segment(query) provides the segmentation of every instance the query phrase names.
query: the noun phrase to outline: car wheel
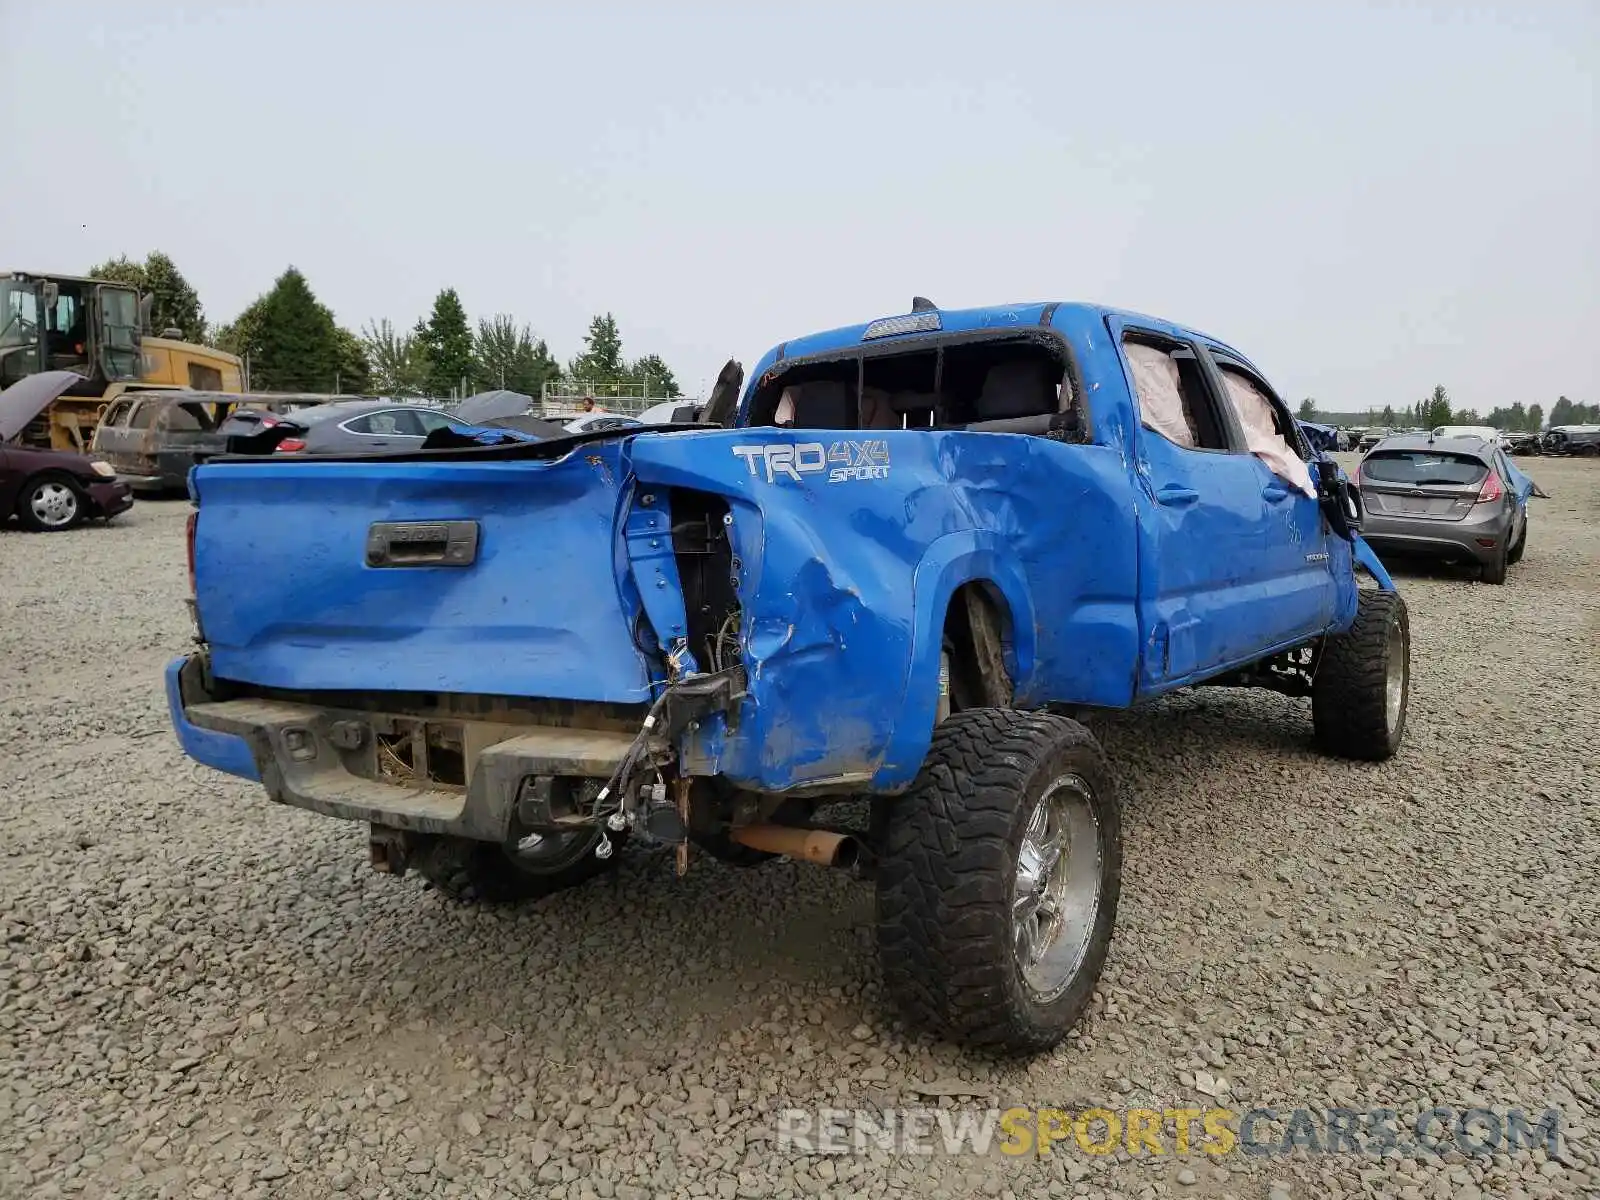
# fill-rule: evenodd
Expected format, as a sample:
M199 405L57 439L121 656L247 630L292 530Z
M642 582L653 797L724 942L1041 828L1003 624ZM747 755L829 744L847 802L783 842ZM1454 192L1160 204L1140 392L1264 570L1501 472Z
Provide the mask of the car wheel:
M87 505L84 497L72 480L65 475L54 473L38 476L26 482L20 490L15 513L24 527L35 532L56 532L72 528L83 520Z
M1312 687L1314 732L1317 743L1325 753L1367 761L1383 761L1395 755L1402 741L1409 699L1409 621L1405 601L1394 591L1360 591L1356 621L1346 632L1327 636Z
M1481 573L1481 578L1483 582L1497 585L1504 584L1507 578L1508 564L1510 560L1508 548L1503 541L1493 559L1482 564Z
M912 1025L974 1047L1009 1053L1038 1053L1058 1043L1087 1006L1106 959L1119 896L1122 858L1119 803L1103 750L1085 727L1063 716L998 708L975 708L953 713L935 729L930 751L910 792L888 803L875 898L877 939L885 987Z
M1526 545L1528 533L1528 524L1526 516L1524 516L1522 527L1517 539L1507 554L1507 562L1513 564L1520 562L1523 557Z
M504 845L458 837L438 837L415 861L419 873L443 895L458 902L494 905L514 903L546 896L579 885L614 867L618 860L617 851L626 834L610 833L597 829L543 836L515 828ZM605 859L595 856L602 837L608 838L612 849Z

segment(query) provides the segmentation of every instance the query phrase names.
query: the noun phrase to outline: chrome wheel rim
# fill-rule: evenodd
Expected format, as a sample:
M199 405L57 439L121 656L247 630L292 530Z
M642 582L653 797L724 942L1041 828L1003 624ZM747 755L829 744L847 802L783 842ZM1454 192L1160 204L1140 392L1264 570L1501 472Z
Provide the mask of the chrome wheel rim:
M29 498L29 510L40 524L52 528L59 528L71 523L78 513L78 501L76 493L70 487L51 480L35 488Z
M1400 622L1396 620L1391 622L1388 634L1386 673L1386 728L1391 735L1398 727L1404 698L1407 667L1405 638Z
M1026 988L1040 1002L1050 1002L1062 994L1077 975L1089 947L1100 906L1101 880L1100 830L1091 788L1079 775L1061 775L1047 787L1031 812L1018 853L1012 905L1013 945L1018 968Z

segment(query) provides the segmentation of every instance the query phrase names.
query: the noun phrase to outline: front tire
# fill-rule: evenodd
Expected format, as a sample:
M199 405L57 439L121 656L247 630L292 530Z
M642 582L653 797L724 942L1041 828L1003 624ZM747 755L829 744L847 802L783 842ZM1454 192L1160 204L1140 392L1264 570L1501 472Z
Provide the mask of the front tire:
M1088 729L1063 716L998 708L976 708L954 713L939 725L919 776L909 793L887 802L877 884L877 941L886 988L908 1020L924 1030L976 1048L1023 1055L1045 1051L1062 1039L1087 1006L1106 959L1119 896L1122 857L1119 802L1106 757Z
M1409 620L1405 602L1396 592L1362 590L1359 594L1357 618L1349 630L1327 637L1312 689L1314 730L1317 743L1326 754L1367 761L1383 761L1395 755L1402 741L1409 698Z
M86 514L87 502L71 479L62 474L50 473L28 480L19 491L15 513L23 527L34 532L57 532L72 528L81 522Z

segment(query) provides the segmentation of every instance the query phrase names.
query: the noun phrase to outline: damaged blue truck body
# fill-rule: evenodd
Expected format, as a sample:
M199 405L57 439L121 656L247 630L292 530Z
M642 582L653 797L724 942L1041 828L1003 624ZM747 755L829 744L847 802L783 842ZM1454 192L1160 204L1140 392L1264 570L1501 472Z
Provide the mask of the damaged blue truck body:
M186 753L223 771L261 780L275 800L371 824L374 865L400 874L414 868L452 897L495 901L543 894L597 874L629 837L752 866L779 854L848 868L876 883L884 981L912 1023L974 1044L1029 1053L1058 1041L1089 999L1112 931L1121 859L1115 780L1078 714L1133 705L1190 684L1260 686L1311 699L1317 744L1333 753L1382 760L1400 746L1408 687L1409 632L1403 603L1359 532L1359 503L1332 459L1315 451L1259 370L1221 341L1163 321L1085 304L1053 304L947 311L919 301L911 313L786 342L761 359L748 383L730 362L698 425L487 445L445 433L416 453L303 460L220 458L195 469L190 541L198 649L168 668L168 700ZM829 827L829 803L869 796L869 829Z

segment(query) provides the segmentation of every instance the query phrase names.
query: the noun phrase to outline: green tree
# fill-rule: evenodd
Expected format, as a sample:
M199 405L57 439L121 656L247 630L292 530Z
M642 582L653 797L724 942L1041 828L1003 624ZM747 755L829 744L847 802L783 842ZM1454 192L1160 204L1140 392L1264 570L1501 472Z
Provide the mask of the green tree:
M222 347L249 359L251 388L262 391L332 392L341 367L340 337L331 312L318 302L303 274L291 265L278 279L271 290L246 309L234 322L218 333Z
M1535 403L1528 408L1526 429L1538 433L1543 427L1544 414L1541 404Z
M646 386L647 397L676 398L682 394L671 370L658 355L649 354L632 363L627 375L635 382Z
M1311 422L1315 422L1317 412L1314 400L1309 397L1303 399L1299 406L1298 413L1299 419Z
M509 314L497 314L493 319L479 319L474 345L474 383L481 389L504 388L537 398L541 395L543 384L560 378L560 368L543 339L535 339L529 326L518 324Z
M143 264L129 259L125 254L118 257L90 268L88 274L91 278L130 285L143 290L147 281Z
M233 320L218 327L214 332L214 344L219 348L242 357L251 343L259 327L265 300L265 296L259 297Z
M431 395L442 397L456 394L474 371L473 355L474 345L465 310L457 292L452 288L447 288L438 293L422 335L422 342L428 365L427 388Z
M362 329L361 343L371 369L370 389L378 395L397 397L420 397L427 393L428 365L422 338L416 330L398 334L390 321L385 319Z
M370 393L372 378L371 364L362 341L356 334L345 328L336 326L335 330L337 362L336 391L346 395Z
M1385 405L1380 415L1382 425L1387 428L1391 428L1395 427L1397 418L1392 405Z
M1428 399L1422 402L1418 409L1419 425L1427 429L1452 423L1452 413L1448 394L1443 385L1437 385Z
M614 392L614 383L628 374L622 356L622 343L615 318L609 312L591 319L589 330L584 340L584 349L569 365L569 375L576 382L599 388L607 393Z
M157 250L149 253L142 264L121 256L90 269L91 277L128 284L153 297L151 324L153 333L160 335L170 329L177 329L182 340L204 344L207 336L207 324L198 294L181 273L168 255Z

